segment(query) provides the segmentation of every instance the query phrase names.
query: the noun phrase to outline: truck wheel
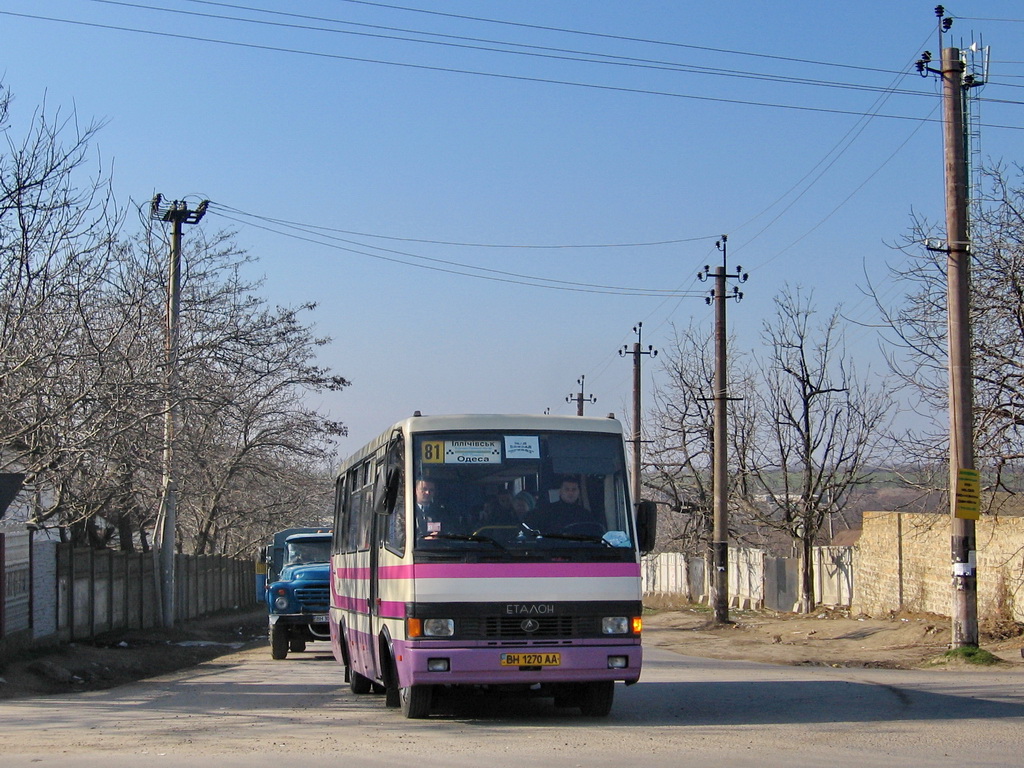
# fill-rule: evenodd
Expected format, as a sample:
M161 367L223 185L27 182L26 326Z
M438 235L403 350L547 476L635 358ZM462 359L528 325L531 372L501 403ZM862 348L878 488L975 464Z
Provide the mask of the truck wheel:
M301 639L292 639L289 644L289 650L292 652L302 652L306 650L306 642Z
M407 719L422 719L429 716L433 697L433 687L429 685L415 685L398 689L402 712Z
M581 685L579 704L581 712L584 716L595 717L605 717L610 713L614 696L614 681L600 681Z
M271 627L270 632L271 649L272 659L281 660L287 657L289 642L285 627L279 624L276 624Z

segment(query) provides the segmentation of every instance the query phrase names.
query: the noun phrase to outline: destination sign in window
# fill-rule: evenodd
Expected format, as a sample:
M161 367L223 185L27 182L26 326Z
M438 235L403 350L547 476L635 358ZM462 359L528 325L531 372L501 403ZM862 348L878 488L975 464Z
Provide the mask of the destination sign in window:
M475 464L502 464L501 440L445 440L443 441L424 441L421 445L421 461L426 464L435 463L468 465Z

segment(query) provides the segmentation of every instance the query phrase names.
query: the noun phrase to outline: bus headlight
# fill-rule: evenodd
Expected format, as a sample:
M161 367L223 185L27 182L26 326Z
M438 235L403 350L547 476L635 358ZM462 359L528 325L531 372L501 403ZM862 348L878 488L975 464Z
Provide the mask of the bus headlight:
M423 635L429 637L451 637L454 633L454 621L451 619L444 619L431 618L423 620Z
M628 617L604 617L602 620L602 634L628 634L630 629L630 621Z

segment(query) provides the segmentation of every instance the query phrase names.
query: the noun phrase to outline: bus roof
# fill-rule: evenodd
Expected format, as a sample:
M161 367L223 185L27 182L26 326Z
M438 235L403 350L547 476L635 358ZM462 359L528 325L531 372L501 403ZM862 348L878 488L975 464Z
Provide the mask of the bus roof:
M397 430L406 436L422 433L471 430L544 432L553 431L622 434L622 425L611 413L606 417L593 417L517 414L452 414L448 415L415 415L394 424L376 438L348 457L342 464L343 468L359 461L389 442Z
M414 416L404 420L397 426L401 426L406 434L425 432L470 430L504 430L517 429L533 431L573 431L621 433L621 425L616 419L609 417L599 418L591 417L514 414L465 414L461 415L442 415Z

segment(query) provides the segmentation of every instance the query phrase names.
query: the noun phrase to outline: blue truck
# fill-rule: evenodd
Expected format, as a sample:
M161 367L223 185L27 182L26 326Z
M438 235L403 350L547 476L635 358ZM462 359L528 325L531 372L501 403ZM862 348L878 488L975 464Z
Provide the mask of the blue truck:
M294 528L277 532L263 552L267 570L265 597L268 609L271 655L274 660L286 659L288 653L305 651L307 642L330 639L328 622L331 539L331 529L317 528Z

